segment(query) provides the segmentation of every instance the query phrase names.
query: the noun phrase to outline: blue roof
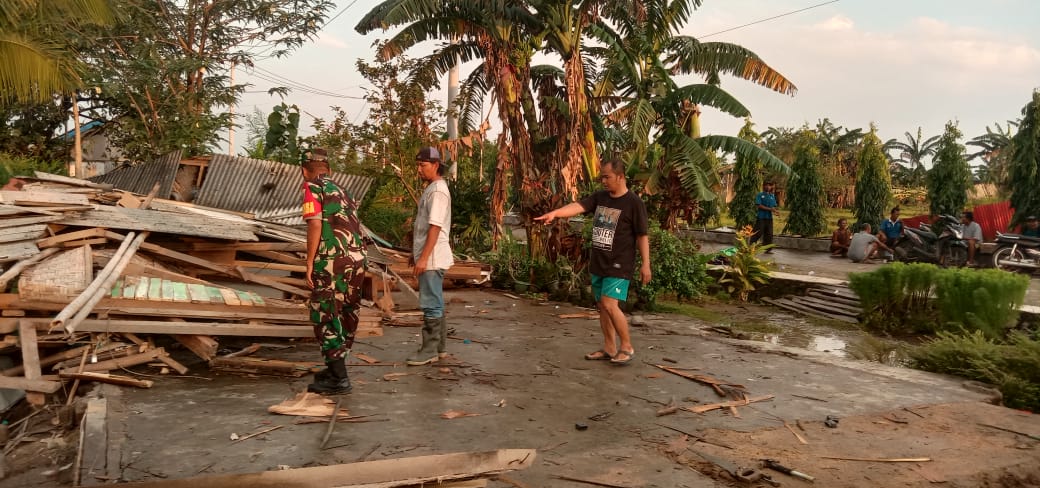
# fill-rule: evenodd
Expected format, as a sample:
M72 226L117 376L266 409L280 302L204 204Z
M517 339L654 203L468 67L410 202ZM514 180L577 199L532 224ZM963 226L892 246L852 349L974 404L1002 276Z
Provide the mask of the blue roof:
M94 120L84 125L81 125L80 130L81 134L89 130L103 126L105 124L101 121ZM75 135L75 128L65 133L61 138L66 141L74 139Z

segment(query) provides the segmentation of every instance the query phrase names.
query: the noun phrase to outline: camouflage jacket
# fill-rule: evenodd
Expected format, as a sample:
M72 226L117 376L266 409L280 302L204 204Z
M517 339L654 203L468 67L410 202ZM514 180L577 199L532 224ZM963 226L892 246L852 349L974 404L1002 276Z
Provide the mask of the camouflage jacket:
M350 255L357 261L365 259L365 249L360 221L357 215L358 204L347 192L342 189L325 174L312 181L305 181L303 185L303 220L322 219L321 240L316 254L320 257L330 257Z

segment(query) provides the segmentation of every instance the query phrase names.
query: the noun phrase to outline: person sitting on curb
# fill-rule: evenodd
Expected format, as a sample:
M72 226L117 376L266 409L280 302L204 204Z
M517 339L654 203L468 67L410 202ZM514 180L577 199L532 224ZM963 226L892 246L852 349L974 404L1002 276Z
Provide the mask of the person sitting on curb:
M852 236L851 241L847 255L853 262L869 264L879 250L885 250L891 252L891 250L872 233L872 229L870 223L863 223L861 226L861 231Z
M847 219L841 218L837 222L838 228L833 232L830 246L830 250L832 257L846 257L850 246L852 235L847 225Z
M903 237L904 227L903 223L899 217L900 213L900 209L897 205L890 210L890 218L883 221L880 226L879 238L883 238L884 243L889 249L894 249L898 241ZM891 261L894 257L891 253L887 253L885 258Z
M1040 222L1036 216L1028 216L1025 220L1025 224L1022 229L1022 235L1027 237L1040 238Z
M976 253L983 241L982 229L978 223L974 221L973 212L967 211L962 214L961 222L964 226L962 233L962 237L968 246L968 259L966 265L969 267L976 267L975 258Z

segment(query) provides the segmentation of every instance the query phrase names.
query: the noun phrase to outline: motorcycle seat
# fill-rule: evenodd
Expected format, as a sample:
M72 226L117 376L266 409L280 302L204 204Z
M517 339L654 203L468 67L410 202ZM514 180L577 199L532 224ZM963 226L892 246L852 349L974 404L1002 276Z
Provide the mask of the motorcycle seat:
M1018 245L1032 248L1035 247L1040 247L1040 238L1028 236L1024 236L1019 234L1002 234L997 237L997 242L1013 242L1018 244Z

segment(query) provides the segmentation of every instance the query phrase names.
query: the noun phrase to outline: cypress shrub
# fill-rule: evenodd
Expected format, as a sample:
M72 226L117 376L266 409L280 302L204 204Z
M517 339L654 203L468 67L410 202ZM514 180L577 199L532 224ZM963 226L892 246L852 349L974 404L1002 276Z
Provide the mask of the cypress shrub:
M762 187L762 177L760 173L761 164L758 160L742 156L738 154L735 159L734 168L735 179L734 188L734 195L728 206L729 214L735 220L735 229L741 229L746 226L755 224L757 211L754 201L755 197ZM759 143L759 136L752 128L752 123L748 120L738 134L739 138L755 143Z
M782 232L810 237L821 234L826 228L826 218L823 211L825 200L822 178L820 172L820 155L812 134L808 131L801 131L795 150L795 160L792 166L793 177L789 180L787 206L790 212Z
M863 148L860 153L856 177L854 214L857 223L870 223L873 229L878 230L880 223L884 218L891 195L891 183L888 168L888 160L882 148L882 144L877 135L876 127L872 125L871 130L863 139Z
M971 172L965 154L965 147L959 143L961 133L953 122L949 122L940 140L932 168L927 175L928 198L930 203L930 210L933 215L960 215L967 202L967 194L972 181Z

